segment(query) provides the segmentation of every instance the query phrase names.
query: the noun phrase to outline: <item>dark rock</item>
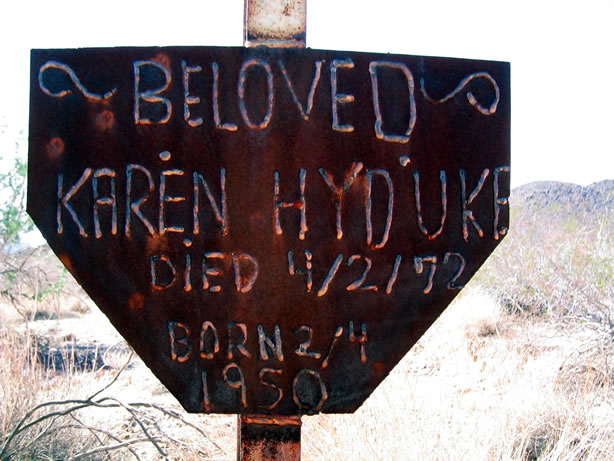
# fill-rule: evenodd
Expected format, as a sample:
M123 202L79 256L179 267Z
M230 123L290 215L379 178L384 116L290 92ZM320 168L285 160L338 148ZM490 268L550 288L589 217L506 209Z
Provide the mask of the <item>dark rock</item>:
M52 342L47 338L38 338L34 344L34 348L35 356L39 363L46 369L58 372L79 371L94 371L102 369L110 369L114 367L105 360L106 355L112 348L114 353L121 353L127 355L131 352L129 348L126 344L119 346L112 346L96 343L80 343L71 338L67 341Z

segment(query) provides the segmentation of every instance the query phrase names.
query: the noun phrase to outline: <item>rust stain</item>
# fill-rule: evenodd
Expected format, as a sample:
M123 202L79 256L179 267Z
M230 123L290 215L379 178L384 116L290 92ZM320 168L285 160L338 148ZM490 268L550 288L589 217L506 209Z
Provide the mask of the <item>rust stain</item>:
M386 367L385 363L382 361L377 361L375 362L374 362L371 368L372 368L372 373L377 376L381 376L385 373Z
M65 145L63 140L59 137L53 137L49 142L46 147L47 154L50 160L54 161L61 157L65 150Z
M292 425L301 426L301 416L280 416L258 415L245 415L241 417L243 422L250 424L274 425L281 426L288 425Z
M258 210L250 215L250 224L252 229L259 231L264 231L265 229L265 220L264 216L262 212Z
M97 114L95 118L95 125L97 130L105 132L110 130L114 127L115 123L115 117L112 111L108 110L104 110Z
M169 249L169 245L167 237L163 235L156 233L156 235L147 237L147 254L150 255L159 252L167 251Z
M157 62L170 69L171 67L171 60L169 56L164 53L160 53L155 56L152 60Z
M286 461L300 461L301 431L301 423L300 416L294 417L268 417L264 415L241 415L239 419L239 461L256 461L282 459Z
M136 292L129 297L128 304L131 310L139 310L143 308L144 304L144 296L142 293Z
M57 256L63 264L69 271L69 272L73 273L73 267L71 259L69 255L65 253L61 253Z

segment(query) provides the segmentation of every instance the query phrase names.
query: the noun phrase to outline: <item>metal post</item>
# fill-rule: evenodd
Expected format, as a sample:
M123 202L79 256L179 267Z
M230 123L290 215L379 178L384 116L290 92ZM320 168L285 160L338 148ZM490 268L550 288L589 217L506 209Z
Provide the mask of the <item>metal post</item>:
M261 415L239 416L239 428L238 461L273 461L277 460L288 461L300 461L301 420L300 416L273 416Z
M262 46L280 48L304 48L306 44L306 0L245 0L244 13L244 47ZM237 460L242 461L300 461L301 416L238 415L238 433Z
M245 0L244 15L244 46L249 47L257 46L280 47L289 48L293 47L304 48L306 44L306 0Z

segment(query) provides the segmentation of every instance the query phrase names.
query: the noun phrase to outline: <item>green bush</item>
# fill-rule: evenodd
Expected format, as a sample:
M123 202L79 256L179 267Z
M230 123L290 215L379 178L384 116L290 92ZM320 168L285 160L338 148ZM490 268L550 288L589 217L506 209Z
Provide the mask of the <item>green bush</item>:
M13 168L10 172L0 174L0 197L3 201L0 210L0 251L6 251L8 246L12 245L18 242L20 235L33 229L33 224L25 211L27 163L16 156Z

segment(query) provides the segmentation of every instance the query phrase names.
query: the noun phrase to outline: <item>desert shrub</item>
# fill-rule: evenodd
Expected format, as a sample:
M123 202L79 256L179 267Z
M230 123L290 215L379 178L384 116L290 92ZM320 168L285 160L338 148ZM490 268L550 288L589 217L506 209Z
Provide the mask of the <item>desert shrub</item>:
M46 400L53 401L60 401L68 396L77 383L86 377L82 375L68 375L60 376L41 367L37 360L34 338L28 334L20 335L4 331L0 336L0 460L51 459L67 459L96 445L97 441L95 433L79 430L80 415L76 412L63 420L55 415L61 406L52 404L45 407L46 413L31 411ZM27 425L44 415L48 416L32 426ZM31 412L32 418L23 418ZM93 457L89 459L103 459Z
M584 461L614 459L614 447L611 442L614 432L609 424L595 419L593 412L594 407L592 401L584 395L578 395L573 402L555 397L545 403L528 417L518 419L509 450L509 458L524 461L531 461L580 460Z
M0 461L37 459L60 460L189 459L206 459L224 452L199 427L175 410L149 402L123 402L108 391L117 381L125 367L112 374L99 370L77 371L78 367L66 367L62 373L44 367L38 360L32 338L4 332L0 335ZM174 430L177 426L181 429L178 436Z
M614 282L614 210L606 208L581 210L554 204L546 208L536 209L521 203L512 207L510 233L480 271L474 283L484 288L498 299L505 313L525 320L527 327L540 322L546 325L543 333L567 339L567 351L554 377L552 393L548 393L549 400L525 418L515 432L513 444L501 458L524 460L585 460L614 459L610 415L604 424L596 424L593 412L605 402L611 402L614 386ZM607 414L611 415L611 407L607 406Z
M8 300L15 310L26 320L32 320L36 317L52 317L58 313L58 295L62 294L66 284L67 274L46 246L39 248L28 248L20 244L20 237L33 229L33 224L25 210L27 164L18 154L14 160L13 168L5 173L0 173L0 288L0 301ZM15 151L19 151L18 145Z
M84 293L57 259L47 245L36 248L30 248L17 251L0 251L0 302L13 308L25 322L41 319L59 318L70 314L70 310L77 312L87 310L87 298Z
M20 158L16 156L12 170L7 173L0 173L0 200L2 200L2 205L0 208L0 251L6 251L7 247L18 242L20 235L32 229L33 225L25 210L27 163Z
M479 272L476 282L490 291L508 312L540 316L575 328L580 327L592 331L599 342L614 344L614 263L614 212L605 209L605 214L596 216L586 213L577 215L559 211L550 213L521 208L512 208L511 230L506 238Z

